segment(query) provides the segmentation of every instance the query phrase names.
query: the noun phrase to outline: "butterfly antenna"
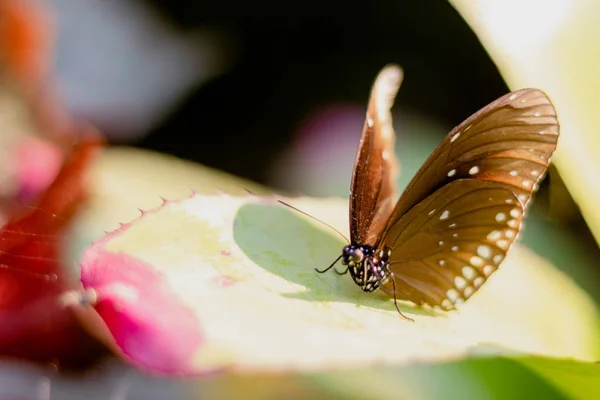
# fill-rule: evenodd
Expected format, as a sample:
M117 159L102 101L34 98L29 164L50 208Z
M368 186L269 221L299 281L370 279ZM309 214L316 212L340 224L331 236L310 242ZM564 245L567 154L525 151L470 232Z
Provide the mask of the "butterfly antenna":
M414 321L413 319L406 316L400 311L397 301L396 287L395 278L393 273L390 273L392 285L393 286L394 304L396 308L398 313L405 319L411 322L415 322Z
M350 240L337 229L331 225L323 221L322 221L315 217L281 200L278 200L278 202L306 216L311 218L316 221L330 228L336 232L342 237L346 240L346 242L350 243ZM332 267L330 266L325 270L325 271Z

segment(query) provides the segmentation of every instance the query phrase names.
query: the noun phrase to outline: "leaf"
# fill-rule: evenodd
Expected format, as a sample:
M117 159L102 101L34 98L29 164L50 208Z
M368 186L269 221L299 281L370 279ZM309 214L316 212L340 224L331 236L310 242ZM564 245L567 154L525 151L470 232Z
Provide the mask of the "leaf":
M75 364L98 355L99 346L79 325L63 302L63 296L71 290L80 289L73 275L62 262L62 230L85 199L85 171L99 150L99 143L95 139L88 139L76 146L56 179L33 207L25 207L0 230L0 351L0 355L61 364Z
M600 12L600 3L588 1L580 2L559 1L545 2L542 6L534 2L522 2L516 8L512 2L481 2L458 0L450 0L452 4L469 24L493 58L506 81L513 90L524 87L537 87L547 92L556 107L561 129L561 136L553 160L570 193L578 204L584 217L596 239L600 244L600 213L597 206L600 200L600 181L597 177L597 172L600 168L600 137L596 134L600 121L597 106L600 102L600 79L597 72L600 67L600 53L591 50L600 39L600 28L597 22Z
M544 260L523 248L515 248L495 275L457 312L442 315L403 304L401 310L416 321L411 324L398 316L391 300L381 295L364 293L346 277L315 273L313 268L326 266L337 257L344 243L334 232L279 204L271 197L236 197L225 195L195 195L185 200L167 202L98 241L84 253L81 263L83 285L95 291L99 300L95 306L122 351L134 364L152 371L187 374L198 374L225 368L236 371L311 370L358 367L375 364L404 364L448 361L481 355L534 354L590 360L599 354L597 336L597 311L589 298L563 274L555 270ZM295 198L284 200L346 232L347 205L344 200Z
M439 400L486 399L593 399L597 399L600 365L570 360L533 357L521 357L511 358L497 357L481 359L468 359L453 363L431 364L424 364L387 368L374 368L328 373L309 376L309 382L314 382L334 393L342 395L346 398L364 400L390 398Z
M518 358L515 360L528 368L557 388L571 399L595 399L600 391L600 364L596 363L584 363L571 360L554 360L535 357L529 358Z
M109 231L117 229L120 221L129 221L139 216L139 209L152 209L162 204L161 197L172 198L182 198L188 196L191 191L207 194L217 194L220 190L235 194L247 194L246 189L255 193L268 194L269 190L256 184L217 170L161 153L126 147L109 147L104 150L89 172L88 200L72 224L68 236L72 238L69 257L72 263L77 263L81 259L81 254L93 241L101 238Z

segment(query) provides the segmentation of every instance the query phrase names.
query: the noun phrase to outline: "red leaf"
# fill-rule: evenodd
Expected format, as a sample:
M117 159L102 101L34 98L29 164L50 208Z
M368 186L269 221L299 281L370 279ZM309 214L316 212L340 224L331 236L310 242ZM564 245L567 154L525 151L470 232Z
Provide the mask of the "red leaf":
M17 357L41 361L52 361L62 363L76 363L90 356L100 348L97 342L89 337L79 325L70 310L62 301L64 294L71 290L81 290L79 284L60 262L61 242L61 232L85 199L85 172L101 148L101 141L94 136L76 145L53 183L34 206L14 217L0 231L0 355Z
M82 280L86 288L92 288L97 295L98 300L94 308L104 323L108 332L98 332L98 337L109 336L104 338L113 350L138 367L154 373L185 375L192 375L196 372L195 357L204 343L204 336L197 318L192 309L178 298L176 290L169 285L163 275L147 262L126 254L108 252L104 247L115 235L108 235L88 249L82 260Z

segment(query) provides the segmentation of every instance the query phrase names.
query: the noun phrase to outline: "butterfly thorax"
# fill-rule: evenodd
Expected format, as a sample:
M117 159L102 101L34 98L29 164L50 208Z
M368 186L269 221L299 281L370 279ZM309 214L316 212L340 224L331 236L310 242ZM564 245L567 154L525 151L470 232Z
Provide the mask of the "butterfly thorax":
M357 245L354 244L343 247L342 263L348 266L348 271L357 285L365 292L372 292L385 283L390 276L390 272L388 266L388 262L391 252L388 248L380 249L366 245Z

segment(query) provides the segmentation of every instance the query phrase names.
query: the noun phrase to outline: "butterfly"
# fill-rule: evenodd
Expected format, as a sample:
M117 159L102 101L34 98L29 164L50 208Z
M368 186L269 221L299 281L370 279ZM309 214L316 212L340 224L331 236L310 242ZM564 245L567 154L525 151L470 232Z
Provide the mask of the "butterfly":
M348 274L365 293L381 289L393 298L397 311L407 319L398 308L398 299L450 311L472 296L497 269L520 232L522 219L541 180L545 174L558 140L559 126L555 109L547 95L538 89L523 89L507 94L481 109L452 130L424 163L397 201L396 179L398 168L394 150L395 135L390 111L403 77L403 72L398 66L388 65L378 75L372 88L361 139L359 144L351 182L349 206L350 242L331 266L316 272L323 273L330 269L341 259L346 269L338 274Z

